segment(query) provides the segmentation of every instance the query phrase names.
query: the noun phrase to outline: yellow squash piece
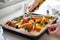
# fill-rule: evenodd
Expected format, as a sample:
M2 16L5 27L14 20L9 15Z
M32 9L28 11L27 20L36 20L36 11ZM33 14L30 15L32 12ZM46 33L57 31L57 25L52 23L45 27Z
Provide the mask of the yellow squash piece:
M34 21L32 19L28 21L30 23L34 23Z
M17 23L17 25L21 25L23 22L23 20L19 20L21 21Z
M36 26L36 28L41 29L45 28L40 24L37 23Z

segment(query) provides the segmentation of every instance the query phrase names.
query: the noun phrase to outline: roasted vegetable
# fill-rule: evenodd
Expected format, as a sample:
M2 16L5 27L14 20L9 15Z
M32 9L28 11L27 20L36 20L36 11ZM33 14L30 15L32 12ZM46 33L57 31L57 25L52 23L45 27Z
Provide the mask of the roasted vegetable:
M19 30L21 28L23 28L23 25L18 25Z
M42 24L45 22L45 18L44 17L41 21L41 25Z
M33 28L33 24L29 23L25 23L23 26L23 28L28 28L28 31L31 31Z
M35 22L38 23L42 20L40 19L35 19Z
M19 21L19 18L17 17L12 20L14 21Z
M44 22L45 25L49 23L48 22Z
M16 25L17 30L18 29L18 25Z
M22 26L27 27L31 29L33 26L34 25L30 23L26 23Z
M31 18L28 22L28 23L35 24L35 23Z
M25 31L30 32L32 30L27 27L24 27L24 29Z
M37 23L36 26L36 28L41 29L43 29L43 26Z
M23 24L23 20L21 20L15 25L22 25Z
M18 22L14 20L13 19L13 24L16 24Z
M12 21L8 21L6 24L9 26L12 26L13 24L13 22Z
M36 33L37 32L40 32L41 29L37 28L35 28Z
M24 18L24 22L27 23L30 19L31 18Z

